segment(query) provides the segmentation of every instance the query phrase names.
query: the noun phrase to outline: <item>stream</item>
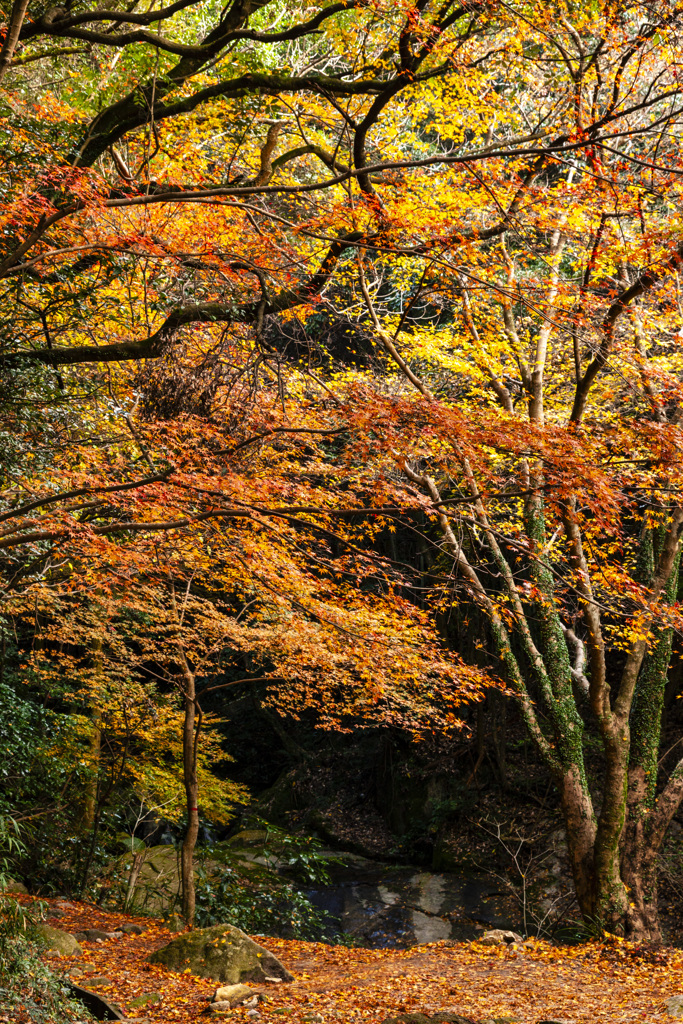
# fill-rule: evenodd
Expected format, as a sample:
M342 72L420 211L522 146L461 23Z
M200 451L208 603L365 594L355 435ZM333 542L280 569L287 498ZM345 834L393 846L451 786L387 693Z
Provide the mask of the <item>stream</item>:
M343 863L331 866L331 884L304 890L311 902L328 916L327 938L332 940L345 933L364 946L371 948L404 948L417 944L447 939L470 940L489 928L519 929L519 922L509 895L495 879L483 873L466 875L426 872L418 868L381 863L346 854Z

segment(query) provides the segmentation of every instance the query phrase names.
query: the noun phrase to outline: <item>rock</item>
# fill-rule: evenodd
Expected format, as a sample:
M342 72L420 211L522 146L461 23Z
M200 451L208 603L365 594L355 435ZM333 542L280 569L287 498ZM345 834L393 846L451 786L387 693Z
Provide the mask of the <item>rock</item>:
M105 976L90 976L88 979L88 986L91 988L98 988L113 985L113 980Z
M73 955L82 953L82 949L73 935L62 930L54 928L49 925L41 923L36 926L35 930L38 936L49 949L57 952L63 955Z
M27 887L20 881L7 876L5 878L5 883L1 890L3 893L18 894L27 894L28 892Z
M243 830L231 837L228 841L229 845L234 846L263 846L268 838L268 832L264 830L252 829Z
M450 1012L437 1012L431 1019L435 1022L441 1022L441 1024L472 1024L471 1020Z
M129 1003L129 1007L137 1009L152 1005L160 1005L162 1002L162 997L160 993L156 992L152 992L148 993L144 993L137 997Z
M231 1004L227 1001L217 1001L210 1004L208 1008L208 1012L214 1014L219 1014L230 1011L232 1009Z
M72 983L69 986L72 997L83 1003L97 1020L116 1020L123 1021L126 1019L120 1007L116 1006L97 994Z
M494 929L485 932L481 938L476 940L480 943L487 946L516 943L523 943L523 937L514 932L498 929Z
M182 918L177 914L172 914L165 919L165 925L170 931L177 932L183 931L185 924Z
M249 981L264 982L268 977L284 981L292 981L293 977L273 954L252 940L238 928L224 924L182 934L148 957L149 962L163 965L172 970L183 972L189 968L191 973L233 985Z
M143 934L144 930L140 925L132 923L126 923L119 926L117 930L125 934L132 935L138 935Z
M212 1002L228 1002L231 1008L235 1007L251 999L252 997L263 998L260 992L247 985L241 984L234 984L217 988L212 998Z
M64 911L56 907L54 907L49 910L48 914L48 918L63 918L65 915Z
M386 1018L381 1024L474 1024L471 1020L457 1014L446 1011L441 1011L430 1017L421 1013L405 1013L392 1017Z
M87 941L93 942L98 941L104 941L112 937L113 933L106 932L99 929L84 929L83 933L85 936Z
M683 995L674 995L667 1000L666 1007L668 1015L673 1017L682 1018L683 1016Z

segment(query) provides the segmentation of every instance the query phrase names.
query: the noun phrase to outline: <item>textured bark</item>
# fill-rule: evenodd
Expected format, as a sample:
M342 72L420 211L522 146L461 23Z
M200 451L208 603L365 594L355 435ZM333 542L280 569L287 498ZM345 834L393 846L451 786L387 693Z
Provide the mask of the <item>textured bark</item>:
M193 927L195 912L195 893L193 859L199 830L198 803L198 785L196 765L196 712L194 675L185 667L182 680L185 693L184 702L183 757L183 771L187 808L187 826L181 854L182 902L183 917L187 925Z
M568 847L578 904L585 919L590 920L594 914L595 896L594 848L596 829L594 812L592 802L584 780L576 767L572 766L565 773L560 782L561 802L566 825Z
M628 825L625 831L621 869L622 876L628 891L628 908L625 918L625 934L627 938L643 941L660 942L662 937L658 916L657 889L657 857L658 847L651 841L650 816L648 812L650 783L646 770L641 766L630 770L628 799L629 813Z

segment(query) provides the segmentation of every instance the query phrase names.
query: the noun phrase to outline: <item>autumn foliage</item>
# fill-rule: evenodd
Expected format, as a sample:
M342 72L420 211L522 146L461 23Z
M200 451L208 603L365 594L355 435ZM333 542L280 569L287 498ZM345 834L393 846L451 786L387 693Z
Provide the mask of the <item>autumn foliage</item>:
M525 3L352 0L327 4L181 1L170 6L28 9L18 0L7 13L2 75L2 502L3 629L23 644L21 680L79 716L87 785L82 820L94 829L105 776L165 804L182 786L187 806L186 888L199 814L223 816L240 796L212 775L216 719L203 713L203 697L246 681L282 716L314 713L323 728L389 725L414 735L458 728L461 706L494 685L509 692L561 797L579 906L590 928L657 939L657 851L683 796L683 760L659 749L662 707L680 619L681 467L681 11L670 0ZM585 764L586 731L602 751L599 778ZM466 645L447 626L457 611L476 642Z

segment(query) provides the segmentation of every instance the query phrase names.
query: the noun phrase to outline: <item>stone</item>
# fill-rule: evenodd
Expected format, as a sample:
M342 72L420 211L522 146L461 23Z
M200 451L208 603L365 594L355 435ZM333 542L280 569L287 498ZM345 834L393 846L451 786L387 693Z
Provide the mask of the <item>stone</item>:
M498 929L494 929L485 932L483 936L475 941L487 946L517 943L523 943L523 937L513 931Z
M243 830L231 837L227 842L233 846L260 846L264 845L268 838L268 834L265 830L251 829Z
M436 1022L440 1022L440 1024L472 1024L471 1020L460 1015L449 1012L438 1012L432 1016L432 1021Z
M84 933L86 940L91 942L100 941L104 941L112 937L112 934L99 929L84 929Z
M140 925L133 923L125 923L121 925L117 930L125 934L132 935L138 935L143 934L144 930Z
M425 1015L420 1013L405 1013L394 1017L390 1017L385 1019L381 1024L431 1024L431 1019Z
M217 988L212 998L212 1002L228 1002L232 1008L244 1003L253 997L262 998L261 993L247 985L241 984L234 984Z
M90 976L88 979L88 986L93 989L113 985L113 981L109 978L105 976Z
M132 1000L128 1005L132 1008L142 1008L153 1005L160 1005L162 1002L162 995L158 992L150 992L148 993L144 993Z
M65 915L64 911L56 907L54 907L49 910L48 915L49 918L63 918Z
M83 1003L97 1020L114 1020L125 1021L125 1016L120 1007L115 1004L109 1002L101 996L96 993L80 987L72 982L69 985L72 997Z
M28 890L25 885L20 881L7 876L5 878L5 883L2 887L2 892L6 893L23 894L27 894Z
M220 1014L225 1012L229 1012L232 1008L230 1003L227 1001L217 1001L210 1004L208 1008L208 1012L212 1014Z
M174 913L169 916L165 919L165 925L170 931L177 932L181 932L184 928L185 924L183 920L179 915Z
M669 1016L680 1018L683 1018L683 994L671 996L667 1001L666 1006L667 1012Z
M447 1011L439 1011L431 1017L421 1013L405 1013L392 1017L386 1018L381 1024L474 1024L471 1020L460 1015Z
M72 956L83 952L75 937L71 934L43 923L36 925L36 932L38 936L47 947L49 949L64 955Z
M268 977L291 982L293 977L273 954L252 940L243 932L234 926L223 924L182 934L148 957L149 963L160 964L178 972L189 971L195 975L234 985L246 982L264 982Z

